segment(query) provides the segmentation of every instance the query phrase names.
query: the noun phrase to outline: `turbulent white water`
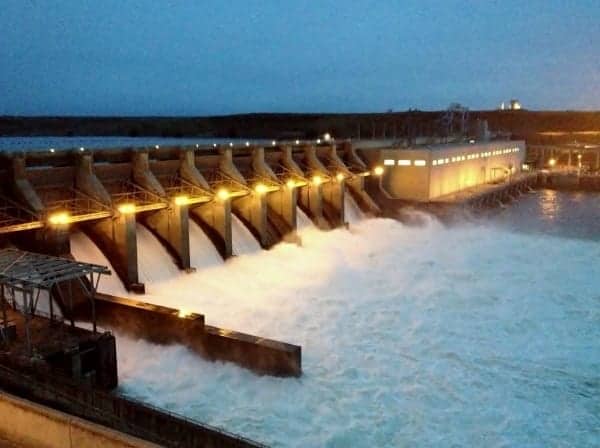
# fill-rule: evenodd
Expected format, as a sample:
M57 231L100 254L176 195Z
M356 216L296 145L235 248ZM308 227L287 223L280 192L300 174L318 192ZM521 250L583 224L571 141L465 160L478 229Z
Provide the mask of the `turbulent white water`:
M365 216L356 203L353 197L348 194L344 195L344 205L345 221L350 224L354 224L359 222L365 218Z
M314 225L312 221L304 212L300 207L296 207L297 221L297 231L301 231L308 228L314 227Z
M205 362L181 346L163 347L119 337L118 350L122 392L275 446L375 447L380 446L596 446L600 436L600 268L600 230L593 210L600 202L580 204L593 211L576 217L579 228L584 221L592 223L578 237L560 237L555 227L537 226L530 217L544 213L553 224L569 205L551 198L533 206L527 197L509 208L505 219L445 227L429 217L420 215L422 226L406 226L394 221L378 219L355 222L351 232L343 229L323 233L310 226L301 231L302 246L282 243L269 251L257 251L192 274L156 283L154 290L145 300L204 313L209 323L302 345L304 375L299 379L260 377L231 364Z
M190 260L192 266L198 269L202 269L224 264L222 258L210 240L202 230L199 225L190 219L189 224L190 246Z
M70 235L71 253L76 260L108 267L112 274L109 276L101 276L98 287L98 291L126 298L128 293L116 273L114 269L109 261L89 237L82 232L77 232Z
M141 224L137 223L136 228L138 255L138 272L139 280L146 285L146 290L153 293L155 285L171 280L177 279L185 274L181 272L171 256L160 241L153 235L151 231Z
M256 239L250 231L236 215L232 215L232 240L233 250L236 255L252 254L261 250L260 245Z

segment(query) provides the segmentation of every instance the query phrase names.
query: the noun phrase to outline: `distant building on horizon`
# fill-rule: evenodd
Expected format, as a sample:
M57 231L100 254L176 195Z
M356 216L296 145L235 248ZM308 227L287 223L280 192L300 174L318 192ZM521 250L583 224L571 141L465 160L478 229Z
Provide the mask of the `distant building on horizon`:
M499 109L502 110L521 110L522 106L519 100L517 99L511 99L508 105L508 107L506 106L504 100L501 104Z

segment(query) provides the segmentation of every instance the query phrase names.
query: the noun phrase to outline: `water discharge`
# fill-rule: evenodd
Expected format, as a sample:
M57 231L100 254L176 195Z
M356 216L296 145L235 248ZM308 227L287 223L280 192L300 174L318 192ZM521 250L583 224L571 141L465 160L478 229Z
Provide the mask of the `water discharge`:
M314 225L312 221L304 212L300 207L296 207L297 221L297 231L301 231L308 228L314 227Z
M210 240L199 226L193 220L189 220L190 249L191 265L197 269L202 269L223 264L223 260L222 258Z
M347 194L344 197L345 221L350 224L354 224L359 222L365 218L365 216L356 203L353 197Z
M71 233L70 239L71 253L76 260L108 267L112 274L109 276L101 276L98 287L98 291L122 297L127 297L128 293L119 278L116 274L114 269L109 261L89 237L82 232Z
M232 238L233 250L236 255L252 254L261 250L259 243L250 231L236 215L232 215Z
M153 292L156 285L170 280L174 280L186 274L181 272L171 256L163 245L151 231L141 224L137 222L136 229L138 252L138 273L140 281L145 284L147 292Z
M181 346L161 347L119 336L118 351L122 392L275 446L371 447L376 446L594 446L600 438L600 269L600 229L597 223L599 196L575 200L563 194L552 218L542 212L522 213L548 201L545 196L528 195L492 218L446 227L433 219L420 217L421 226L407 226L384 218L355 222L352 232L342 229L324 233L306 225L300 232L302 246L283 243L268 251L256 251L205 270L157 283L154 294L143 299L205 313L208 323L303 345L303 375L299 380L257 376L232 364L205 362ZM568 215L573 206L591 208L589 223L568 221ZM570 228L576 225L587 229L584 235L561 237L558 225ZM544 223L549 219L555 223L550 233Z

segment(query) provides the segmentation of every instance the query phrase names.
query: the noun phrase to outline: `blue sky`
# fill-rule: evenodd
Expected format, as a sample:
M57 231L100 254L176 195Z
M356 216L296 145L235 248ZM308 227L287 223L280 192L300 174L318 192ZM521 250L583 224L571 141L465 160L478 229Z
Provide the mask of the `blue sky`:
M475 109L489 109L510 98L519 98L528 109L600 109L600 0L410 1L294 1L76 0L0 0L0 114L33 115L200 115L254 112L346 112L444 108L456 101Z

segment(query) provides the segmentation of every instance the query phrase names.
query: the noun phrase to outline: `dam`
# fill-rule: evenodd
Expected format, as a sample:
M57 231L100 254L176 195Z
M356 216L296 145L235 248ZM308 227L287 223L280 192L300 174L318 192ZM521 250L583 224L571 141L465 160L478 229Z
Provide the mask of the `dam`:
M170 351L174 342L206 360L228 362L214 366L227 372L232 363L261 375L298 378L303 373L301 354L308 356L312 366L313 353L307 355L292 332L278 330L286 324L260 325L256 309L265 312L260 296L272 297L267 291L272 279L287 286L276 293L294 298L290 303L278 302L277 315L310 321L319 313L301 314L295 292L311 284L307 276L317 279L320 271L337 265L335 258L315 253L310 248L329 239L351 246L353 232L392 232L394 228L375 220L371 224L363 218L389 215L393 204L405 204L403 176L392 171L390 160L394 160L394 168L405 169L411 150L396 148L355 149L350 141L335 145L306 142L264 146L240 145L197 148L193 146L98 149L47 150L4 154L2 165L3 187L2 246L9 249L27 250L107 268L114 274L101 276L94 300L97 324L119 334L119 347L137 346L140 352L152 352L153 348L142 344L156 344ZM497 185L509 191L523 166L503 152L488 167ZM88 320L81 294L74 288L75 309L60 309L66 320ZM451 157L471 160L474 153L487 153L478 146L467 143L450 149L456 153ZM525 147L517 142L489 142L490 152ZM294 266L298 251L305 251L312 260L312 269L304 262ZM219 324L227 323L228 328L212 326L211 315L219 315ZM243 287L234 294L227 284L238 282ZM422 169L420 154L410 164L416 169ZM373 250L385 252L385 244L378 243ZM195 303L192 296L202 297L202 308ZM428 158L425 169L437 167ZM228 300L232 305L230 312L222 305ZM125 372L131 376L131 368L125 360ZM491 180L482 175L481 186ZM210 301L206 293L219 294ZM361 249L362 257L374 256ZM132 388L126 375L125 388Z

